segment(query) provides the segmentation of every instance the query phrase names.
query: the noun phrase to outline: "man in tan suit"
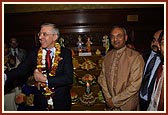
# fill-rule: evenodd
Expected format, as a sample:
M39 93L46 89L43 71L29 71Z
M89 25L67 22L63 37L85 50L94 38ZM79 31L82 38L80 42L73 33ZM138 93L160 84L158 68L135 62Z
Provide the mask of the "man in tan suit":
M141 55L136 51L127 47L125 43L126 43L128 37L125 28L124 28L120 26L114 26L111 31L111 37L110 35L111 41L112 46L113 44L114 49L111 50L104 58L104 60L102 66L102 71L99 77L98 76L98 81L102 89L105 99L107 106L112 110L133 111L139 110L139 97L138 97L140 85L141 85L143 71L144 65L144 61Z

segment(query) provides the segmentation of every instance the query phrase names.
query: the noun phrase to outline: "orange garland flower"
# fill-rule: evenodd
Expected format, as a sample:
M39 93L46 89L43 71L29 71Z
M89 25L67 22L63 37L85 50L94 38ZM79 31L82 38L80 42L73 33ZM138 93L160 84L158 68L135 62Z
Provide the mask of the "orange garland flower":
M44 50L41 46L39 50L38 50L37 65L38 66L36 66L38 70L44 74L46 73L45 59L46 53L45 48ZM50 72L49 75L50 76L55 76L55 73L58 66L58 64L61 59L61 57L59 56L61 52L61 48L59 43L55 43L55 50L56 48L55 54L53 60L54 58L54 63L52 63L52 67Z
M43 73L42 74L46 77L47 77L46 66L46 50L41 47L40 47L38 51L37 64L37 66L36 66L39 71ZM61 59L61 57L59 56L61 52L61 47L59 43L55 43L55 52L54 56L52 60L52 66L50 71L49 76L55 76L56 70L58 66L58 64ZM45 94L50 94L52 93L52 89L50 89L48 88L48 84L44 83L40 83L39 81L40 86L43 87L46 92Z

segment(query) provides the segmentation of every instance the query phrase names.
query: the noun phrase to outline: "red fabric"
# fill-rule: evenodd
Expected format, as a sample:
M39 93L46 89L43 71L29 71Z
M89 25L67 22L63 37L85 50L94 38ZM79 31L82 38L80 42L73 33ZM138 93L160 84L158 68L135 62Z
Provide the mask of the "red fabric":
M158 107L158 111L163 111L164 109L164 83L163 81L162 88L160 98L160 99ZM157 71L156 83L156 87L157 87L158 81L162 74L163 69L162 64L160 64Z
M51 68L51 56L50 55L51 51L49 50L47 50L47 53L46 58L48 70L52 69Z
M162 64L160 64L157 71L156 84L158 83L158 81L162 74L163 68L162 69ZM157 86L158 85L156 85L156 86Z

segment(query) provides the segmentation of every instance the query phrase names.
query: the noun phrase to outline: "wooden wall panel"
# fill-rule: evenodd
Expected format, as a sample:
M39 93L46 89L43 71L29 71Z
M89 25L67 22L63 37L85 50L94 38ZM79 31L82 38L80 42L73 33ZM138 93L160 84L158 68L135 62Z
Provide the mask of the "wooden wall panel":
M60 29L61 35L65 38L67 42L66 43L69 47L73 46L74 48L77 38L77 36L81 34L83 36L93 36L93 42L99 42L94 44L97 45L102 45L101 40L104 34L109 34L110 28L115 24L121 24L125 25L128 30L129 36L138 48L139 49L144 48L143 44L142 44L145 40L141 34L143 34L147 36L148 37L153 34L154 31L159 28L163 28L164 22L164 9L162 8L143 8L135 9L131 8L133 9L114 9L92 10L85 10L55 11L43 12L21 13L8 13L4 14L4 23L5 41L7 41L8 40L10 36L16 36L20 41L25 40L30 41L31 44L23 42L22 46L29 50L29 46L34 42L35 35L38 33L40 25L45 22L52 22L56 24ZM127 19L127 15L138 15L138 22L128 22Z

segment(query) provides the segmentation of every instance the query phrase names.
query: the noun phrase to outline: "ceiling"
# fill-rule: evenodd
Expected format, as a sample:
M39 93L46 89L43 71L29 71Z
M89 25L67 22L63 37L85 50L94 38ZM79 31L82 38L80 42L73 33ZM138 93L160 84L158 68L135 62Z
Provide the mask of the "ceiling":
M108 4L104 2L105 3L97 3L92 2L92 4L90 3L81 3L79 2L74 4L70 3L63 4L53 3L49 3L48 1L48 4L40 3L40 4L36 2L37 3L31 3L33 2L25 4L12 4L4 3L4 13L16 13L33 12L48 11L65 10L73 10L90 9L115 9L132 8L153 8L164 7L164 4L162 3L156 3L158 4L152 3L148 4L142 3L131 4L125 3L121 3L115 4L111 2L108 3Z

